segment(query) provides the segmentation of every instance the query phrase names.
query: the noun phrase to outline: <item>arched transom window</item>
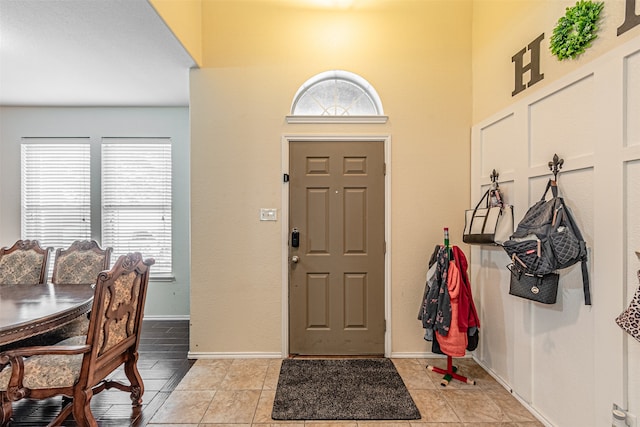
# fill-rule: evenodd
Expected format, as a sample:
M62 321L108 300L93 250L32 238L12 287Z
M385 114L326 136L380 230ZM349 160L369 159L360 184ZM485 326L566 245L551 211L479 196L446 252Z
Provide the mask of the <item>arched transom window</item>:
M292 105L290 118L300 117L313 118L324 117L328 119L342 117L383 117L384 113L380 99L374 88L363 78L353 73L340 70L334 70L321 73L308 80L300 87L295 96Z

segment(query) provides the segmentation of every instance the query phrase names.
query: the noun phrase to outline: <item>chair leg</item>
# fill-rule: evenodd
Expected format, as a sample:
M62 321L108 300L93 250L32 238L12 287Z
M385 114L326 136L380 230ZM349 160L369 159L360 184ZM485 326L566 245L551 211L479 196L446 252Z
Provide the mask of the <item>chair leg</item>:
M7 426L12 416L12 407L11 403L8 398L7 394L3 391L4 392L0 392L0 426L3 427Z
M79 427L98 427L97 422L91 411L90 402L94 392L89 388L88 390L80 390L74 393L72 406L73 406L72 412L76 422Z
M70 399L63 403L62 408L60 412L46 427L56 427L61 426L63 422L67 419L72 412L73 406L73 401L74 400Z
M124 367L125 373L131 385L131 392L130 396L133 406L138 406L142 405L142 396L144 392L144 384L141 376L138 370L137 366L138 354L137 352L133 352L131 357L126 361Z

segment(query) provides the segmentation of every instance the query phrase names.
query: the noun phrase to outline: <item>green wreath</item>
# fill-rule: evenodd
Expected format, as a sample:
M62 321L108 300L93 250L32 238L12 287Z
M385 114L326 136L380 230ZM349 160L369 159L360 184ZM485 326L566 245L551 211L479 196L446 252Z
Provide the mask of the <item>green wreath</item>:
M600 14L604 6L604 2L595 2L587 0L579 0L575 6L566 8L566 14L559 19L550 40L550 47L551 53L561 60L569 58L573 59L584 52L586 48L590 46L592 41L597 38L598 24Z

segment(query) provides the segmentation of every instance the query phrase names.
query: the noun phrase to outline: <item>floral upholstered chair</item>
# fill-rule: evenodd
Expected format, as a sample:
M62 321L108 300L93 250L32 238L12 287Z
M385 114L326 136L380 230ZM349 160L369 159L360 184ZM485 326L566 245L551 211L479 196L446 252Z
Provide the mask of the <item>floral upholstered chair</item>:
M68 249L59 248L56 250L51 282L55 284L95 284L100 271L109 269L112 247L101 249L98 243L93 240L73 241ZM69 337L87 334L88 322L87 317L81 317L51 332L32 341L37 344L43 342L48 344Z
M100 272L109 268L112 249L110 246L102 250L95 240L85 240L83 241L74 241L68 249L57 248L55 256L52 278L52 283L57 284L61 283L66 284L92 284L96 282L97 277Z
M150 266L154 264L154 259L143 260L140 253L130 253L119 258L110 271L103 271L98 275L87 336L73 337L50 346L26 347L0 353L0 427L8 426L12 413L12 402L26 398L33 399L44 399L59 395L71 398L63 401L61 412L50 425L59 426L72 413L78 426L98 426L91 411L90 402L92 396L106 389L115 388L129 393L133 406L141 406L144 385L137 367L138 351ZM129 384L104 379L122 364Z
M42 248L37 240L19 240L10 248L0 248L0 285L29 285L46 283L47 277L47 271L49 256L52 248Z

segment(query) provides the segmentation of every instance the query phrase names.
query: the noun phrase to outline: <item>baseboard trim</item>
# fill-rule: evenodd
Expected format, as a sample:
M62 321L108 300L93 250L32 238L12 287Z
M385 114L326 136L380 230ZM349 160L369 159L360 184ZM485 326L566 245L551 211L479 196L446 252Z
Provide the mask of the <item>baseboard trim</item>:
M190 315L144 315L143 320L190 320Z
M262 352L243 352L239 353L223 352L195 352L189 351L187 357L190 359L268 359L281 359L283 358L281 353Z
M429 352L392 352L390 357L399 359L406 358L414 358L418 359L431 358L445 358L448 356L440 354ZM472 355L466 354L463 358L472 358Z

